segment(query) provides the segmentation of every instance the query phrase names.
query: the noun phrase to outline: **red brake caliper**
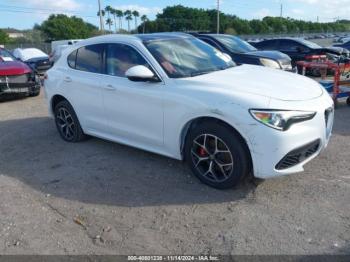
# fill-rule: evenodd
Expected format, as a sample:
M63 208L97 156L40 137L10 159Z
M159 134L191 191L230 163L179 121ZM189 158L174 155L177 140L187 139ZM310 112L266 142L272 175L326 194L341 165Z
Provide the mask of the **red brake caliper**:
M198 149L199 153L198 151L199 156L203 157L207 155L206 151L203 147L199 147L199 151Z

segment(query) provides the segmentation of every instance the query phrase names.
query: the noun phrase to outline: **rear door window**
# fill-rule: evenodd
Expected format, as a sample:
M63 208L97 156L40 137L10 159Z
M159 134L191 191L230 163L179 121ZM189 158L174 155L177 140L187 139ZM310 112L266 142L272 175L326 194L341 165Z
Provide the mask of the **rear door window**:
M103 73L104 69L103 68L103 60L105 48L105 44L94 44L96 45L91 45L82 47L78 49L77 54L76 60L75 67L78 70L95 73Z

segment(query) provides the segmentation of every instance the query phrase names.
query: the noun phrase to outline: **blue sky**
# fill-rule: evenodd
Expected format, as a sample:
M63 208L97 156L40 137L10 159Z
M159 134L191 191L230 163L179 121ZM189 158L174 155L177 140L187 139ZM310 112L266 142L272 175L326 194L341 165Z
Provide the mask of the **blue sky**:
M283 16L287 16L295 18L316 21L318 16L320 22L328 22L332 21L337 17L344 19L350 19L350 0L221 0L221 10L226 13L234 14L240 17L250 19L255 18L259 19L267 15L276 16L280 15L280 4L283 3ZM50 13L64 13L78 16L98 26L98 19L96 15L97 9L97 0L1 0L0 5L0 28L11 27L21 29L26 29L31 28L36 23L40 23L47 18ZM177 0L173 1L169 0L101 0L104 6L110 5L118 9L127 9L138 10L141 14L145 14L151 19L166 6L180 4L187 6L203 8L216 8L216 0L196 0L188 1Z

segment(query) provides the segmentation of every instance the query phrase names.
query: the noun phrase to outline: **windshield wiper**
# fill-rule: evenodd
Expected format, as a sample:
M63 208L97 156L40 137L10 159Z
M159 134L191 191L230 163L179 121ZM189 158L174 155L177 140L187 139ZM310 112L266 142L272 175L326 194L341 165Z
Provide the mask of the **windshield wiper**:
M230 66L223 66L216 69L204 71L195 72L191 73L191 77L202 75L217 71L226 70L226 69L234 67L236 65L232 65Z

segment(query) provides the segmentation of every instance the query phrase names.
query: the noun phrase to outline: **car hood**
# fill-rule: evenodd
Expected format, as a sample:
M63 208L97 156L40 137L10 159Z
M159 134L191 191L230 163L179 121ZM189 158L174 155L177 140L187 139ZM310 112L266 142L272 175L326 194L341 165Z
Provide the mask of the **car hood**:
M280 60L278 61L284 60L282 61L289 60L289 61L291 60L289 56L281 52L277 51L260 51L256 50L258 51L252 51L244 54L257 57L268 58L275 60Z
M9 61L5 62L0 62L0 74L1 76L18 75L26 74L31 72L32 70L25 64L19 61Z
M286 101L302 101L317 98L323 94L323 88L315 81L303 76L293 73L291 73L265 67L250 65L243 65L228 69L194 77L182 79L182 80L187 82L186 84L193 86L197 86L201 88L216 88L220 93L220 90L232 92L238 92L263 96Z

